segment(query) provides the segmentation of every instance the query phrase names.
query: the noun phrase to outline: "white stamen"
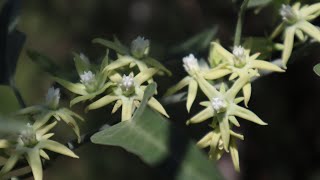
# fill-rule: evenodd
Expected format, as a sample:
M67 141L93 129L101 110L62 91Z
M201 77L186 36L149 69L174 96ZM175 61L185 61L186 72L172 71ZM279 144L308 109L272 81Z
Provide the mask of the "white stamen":
M48 90L45 100L46 98L46 104L52 104L52 105L54 104L55 105L59 103L60 97L60 89L58 88L54 89L56 88L52 87Z
M282 4L282 6L279 12L280 12L281 17L282 15L283 20L288 21L293 21L297 19L297 15L296 14L290 5L286 5Z
M211 103L214 110L219 113L219 112L223 111L226 107L226 104L224 100L220 98L213 98Z
M135 83L134 82L133 76L131 73L129 76L123 75L122 82L120 84L121 88L126 91L128 91L133 88Z
M195 58L193 54L188 54L190 55L183 58L183 64L184 62L183 66L187 72L194 71L194 70L198 70L199 68L198 60Z
M241 46L235 46L232 53L233 53L233 55L240 59L246 58L245 57L245 49Z
M95 74L94 74L90 71L86 72L83 73L85 74L80 75L80 79L82 79L79 81L85 85L88 85L92 83L93 82L95 82Z

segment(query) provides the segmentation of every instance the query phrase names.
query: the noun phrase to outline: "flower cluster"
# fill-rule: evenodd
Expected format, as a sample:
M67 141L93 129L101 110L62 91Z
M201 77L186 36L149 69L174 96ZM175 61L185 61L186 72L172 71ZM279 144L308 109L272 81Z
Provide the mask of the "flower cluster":
M99 67L90 63L87 57L82 54L81 55L75 54L74 60L79 77L79 81L75 83L70 82L54 76L54 80L67 89L79 96L70 101L70 105L89 100L93 102L86 107L86 111L101 108L115 101L112 113L115 113L122 105L122 121L130 120L136 108L139 107L139 104L142 99L146 85L145 83L153 82L153 76L158 73L163 74L164 72L170 75L172 73L156 60L149 56L149 51L150 41L140 36L133 40L130 49L121 44L116 38L114 42L101 39L94 39L93 42L104 45L109 48ZM167 113L160 103L155 98L151 98L148 103L155 110L168 117ZM117 59L113 60L109 59L109 49L114 50L117 55ZM99 100L94 98L100 96Z
M166 95L170 95L188 85L187 110L189 111L196 97L198 86L208 99L199 104L206 108L187 121L187 124L200 123L211 118L210 126L213 130L207 134L198 142L198 146L204 148L210 146L209 157L212 159L218 160L224 152L230 152L236 170L240 171L238 151L236 143L236 139L244 139L243 135L237 133L232 130L234 126L241 126L236 118L241 118L255 123L261 125L267 125L258 116L246 108L239 105L243 100L247 107L251 94L251 78L255 76L259 76L259 70L265 70L279 72L284 72L281 68L267 61L257 59L260 53L250 55L250 50L245 49L241 46L234 47L232 52L228 51L219 44L213 41L208 62L216 62L211 64L211 68L200 67L196 58L191 54L183 59L183 66L189 75L183 79L176 85L169 89ZM228 89L225 83L217 83L217 81L227 75L229 75L229 82L233 84ZM215 87L220 86L219 91ZM242 89L242 95L240 92Z
M282 17L282 23L276 28L271 36L272 39L279 35L283 30L283 35L284 39L283 44L282 58L283 66L286 68L287 63L290 58L294 45L294 40L295 36L301 41L305 41L308 36L316 41L320 42L320 31L318 27L310 23L312 21L317 18L320 14L320 3L316 3L312 5L305 5L301 7L300 2L296 2L293 6L287 5L282 5L282 6L279 12Z
M76 121L76 119L83 121L84 119L80 116L67 108L59 107L60 95L60 89L56 89L52 87L48 90L44 104L31 106L20 110L14 115L19 117L17 118L28 119L32 121L19 129L16 135L12 135L6 139L1 139L1 144L0 148L3 149L4 157L7 157L7 160L0 172L0 177L1 179L14 168L18 161L26 159L29 164L35 180L43 180L42 163L41 157L47 160L50 159L45 150L49 150L58 153L75 158L79 157L65 146L57 142L49 139L55 134L48 132L57 125L56 124L61 120L68 124L73 130L77 136L80 143L80 131Z

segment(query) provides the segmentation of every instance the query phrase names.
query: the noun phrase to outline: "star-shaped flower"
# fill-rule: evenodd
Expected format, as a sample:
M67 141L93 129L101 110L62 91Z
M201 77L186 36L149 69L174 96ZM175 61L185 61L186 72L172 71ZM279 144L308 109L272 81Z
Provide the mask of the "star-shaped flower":
M29 124L23 129L20 132L18 138L14 141L6 142L7 146L5 147L8 151L10 156L2 168L0 172L0 176L4 175L13 169L16 163L22 158L26 159L30 166L35 180L43 180L43 173L42 166L41 157L48 160L50 159L48 155L44 150L49 150L58 153L75 158L80 158L69 149L63 145L55 141L48 139L54 135L53 133L48 133L58 122L54 122L41 128L36 128Z
M312 5L307 5L300 7L302 5L298 2L292 6L288 5L282 5L279 13L282 17L283 21L275 30L272 34L270 38L274 38L277 36L283 31L284 41L284 48L282 52L282 56L283 66L286 67L288 61L291 55L294 44L294 38L295 36L302 41L306 40L305 39L305 35L307 35L319 42L320 42L320 32L319 28L309 22L315 19L320 15L320 3L316 3Z
M34 125L33 123L33 128L37 129L42 127L43 126L52 118L56 119L58 121L62 120L70 126L78 137L78 141L80 141L80 130L76 120L77 119L84 121L84 120L81 116L74 112L66 108L60 108L59 106L60 94L60 90L59 88L55 89L56 88L52 87L48 90L48 92L46 96L46 100L44 104L31 106L20 110L17 113L17 115L32 115L35 120Z
M112 113L116 112L122 105L122 116L121 120L123 121L130 120L134 111L139 106L143 96L146 86L142 84L149 80L158 70L154 68L150 68L140 72L140 73L135 76L132 73L128 75L123 75L121 78L121 75L117 73L112 76L111 79L117 85L112 88L112 92L109 94L94 102L87 107L86 110L91 110L95 109L100 108L109 104L112 102L116 101L116 102L113 108ZM148 101L148 105L165 116L169 117L162 105L153 97Z
M112 84L107 82L108 76L101 71L108 65L109 58L108 55L108 50L100 66L100 69L95 68L95 66L90 64L90 63L87 57L82 54L78 55L79 54L74 54L74 58L75 64L78 74L80 78L80 82L76 83L73 83L57 77L53 77L54 80L61 85L70 91L78 95L80 95L79 96L70 101L70 106L74 106L73 105L83 101L90 100L94 98L98 95L106 91L106 89Z
M285 72L279 67L269 62L262 60L257 59L260 54L258 53L251 55L249 50L245 50L242 46L235 46L232 53L228 51L219 44L214 42L212 51L215 50L219 54L222 59L221 64L214 68L210 70L203 76L209 80L215 80L230 74L229 80L232 80L238 77L244 82L243 91L246 107L248 103L251 95L251 78L254 76L259 76L258 70L265 70L279 72Z

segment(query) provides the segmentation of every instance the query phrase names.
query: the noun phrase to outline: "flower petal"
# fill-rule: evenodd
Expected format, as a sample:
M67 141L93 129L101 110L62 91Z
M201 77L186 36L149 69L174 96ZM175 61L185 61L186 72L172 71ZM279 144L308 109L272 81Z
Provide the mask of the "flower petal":
M148 105L152 107L154 109L162 114L168 118L169 118L169 116L166 111L163 107L159 101L158 101L153 97L152 96L148 102Z
M191 80L189 84L188 91L187 101L186 108L187 106L187 111L190 112L191 107L196 97L197 93L198 85L196 81L195 80Z
M111 95L107 95L103 97L87 106L86 109L86 111L100 108L112 102L118 100L116 99L120 99L116 96Z
M65 146L55 141L49 140L44 140L39 142L39 147L43 148L41 149L46 149L54 152L68 156L75 158L79 158L75 153Z
M21 154L16 153L12 153L11 155L6 162L2 168L0 172L0 175L2 175L12 170L12 169L15 165L19 159L20 155Z
M159 70L154 68L153 68L149 68L147 69L143 71L142 71L134 77L134 81L138 86L142 84L146 81L152 78L152 76Z
M83 95L89 94L86 91L86 89L84 85L80 83L72 83L63 79L56 77L52 77L52 79L62 86L69 90L70 91L76 94Z
M207 133L204 137L197 142L197 146L200 148L205 148L209 146L211 142L212 138L212 135L215 134L211 131L212 132Z
M303 31L311 37L318 41L319 43L320 41L320 30L316 27L307 21L300 21L297 25L297 27Z
M214 112L211 106L208 107L201 111L197 114L191 118L191 119L186 122L187 125L195 123L199 123L204 121L210 118L211 117L213 117L214 113Z
M41 162L39 150L35 148L32 149L27 152L27 156L26 158L31 168L33 174L34 180L41 180L43 179L43 175L42 164Z
M245 106L248 107L248 103L250 99L251 95L251 88L252 90L251 85L251 83L250 82L246 84L245 84L242 89L243 93Z
M247 120L255 123L261 125L267 125L267 123L263 122L258 116L249 110L237 105L233 105L232 110L230 113L233 115L234 115Z
M230 127L228 117L226 114L222 114L224 115L219 115L217 116L219 124L220 131L221 133L221 137L223 142L223 146L226 152L229 152L228 148L230 139Z
M168 96L173 94L180 90L189 84L190 80L191 80L193 79L189 76L188 76L184 78L175 85L167 90L167 91L164 96Z
M204 75L205 78L209 80L211 80L218 79L227 75L231 73L232 73L232 71L228 69L213 69L211 70L210 70L206 73Z
M252 63L251 64L252 68L263 69L263 70L274 71L279 72L283 72L285 71L276 65L266 61L260 60L254 60L250 62Z
M287 63L291 55L293 47L294 39L295 27L288 27L287 29L286 27L285 34L284 45L284 49L282 53L282 57L283 67L286 68Z
M122 110L121 121L124 121L131 120L132 115L133 111L134 104L133 103L133 99L131 98L122 98Z
M234 167L237 172L240 172L239 159L239 155L237 146L234 138L232 138L230 144L230 152Z

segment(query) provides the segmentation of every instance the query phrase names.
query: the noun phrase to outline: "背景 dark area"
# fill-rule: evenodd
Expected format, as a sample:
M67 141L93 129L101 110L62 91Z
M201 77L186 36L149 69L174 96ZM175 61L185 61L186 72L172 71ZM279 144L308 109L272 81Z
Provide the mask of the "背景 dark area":
M17 29L25 33L27 38L17 66L16 83L28 105L41 102L46 91L53 83L47 74L26 56L26 49L34 49L45 54L54 60L64 72L75 71L71 51L83 52L93 59L97 59L104 54L104 48L91 43L92 39L98 37L111 39L115 35L127 44L139 34L151 40L151 54L161 60L173 73L172 77L165 76L157 78L160 98L169 86L173 85L186 75L181 62L182 57L194 52L198 57L206 58L208 49L200 51L172 52L172 48L194 35L214 26L218 26L218 32L216 36L225 47L231 47L235 28L239 3L235 4L230 0L225 1L209 0L90 0L29 0L22 1L20 21ZM242 121L240 130L245 136L245 141L239 142L241 174L235 173L230 159L226 154L218 163L219 168L227 179L263 180L268 179L297 179L315 180L320 178L320 132L316 130L320 126L318 114L320 95L320 78L311 70L319 61L319 52L320 48L319 44L298 52L289 66L286 73L274 74L261 78L253 84L253 93L249 106L251 110L268 123L268 126L260 126ZM78 161L60 156L45 172L45 179L53 180L58 179L77 179L81 180L96 179L113 179L117 180L132 179L167 179L164 173L149 167L137 157L118 147L100 146L88 143L75 151L81 157ZM278 12L275 6L264 7L257 15L252 9L247 11L243 32L243 36L262 36L269 35L279 20ZM189 135L193 139L197 140L206 133L207 125L199 125L185 126L185 121L201 108L195 104L189 115L185 109L185 102L165 106L174 124ZM111 109L105 108L86 114L87 123L82 124L81 132L85 132L117 117L109 115ZM7 87L0 87L0 105L1 113L9 113L16 110L19 106L12 92ZM60 141L65 142L74 138L71 133L58 125L56 137ZM67 106L70 95L67 91L63 90L62 98ZM178 153L185 145L179 141L176 148ZM81 113L84 105L74 107ZM320 22L319 18L313 23L319 26ZM317 0L302 1L311 4ZM280 54L274 54L272 58L278 58Z

